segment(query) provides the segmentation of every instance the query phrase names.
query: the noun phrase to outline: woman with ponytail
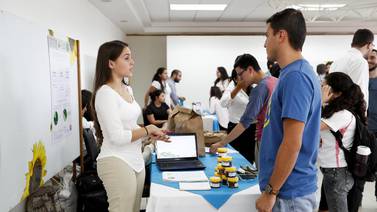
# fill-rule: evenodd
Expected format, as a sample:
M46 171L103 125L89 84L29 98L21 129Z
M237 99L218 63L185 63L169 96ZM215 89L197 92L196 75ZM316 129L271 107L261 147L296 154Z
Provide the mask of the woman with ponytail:
M167 141L168 137L160 129L153 125L149 125L145 127L141 127L137 125L137 120L141 113L141 109L134 97L131 87L125 84L124 78L130 78L133 74L133 69L134 61L130 50L127 44L121 41L111 41L101 45L98 52L95 76L94 91L92 100L94 119L97 137L102 144L100 152L97 159L97 167L98 175L103 182L107 194L110 212L139 212L145 176L144 161L141 150L143 138L150 137Z
M366 123L366 109L364 97L359 86L354 83L348 75L340 72L334 72L326 76L322 88L322 108L321 131L321 139L318 157L318 162L323 175L322 189L323 191L320 206L326 201L330 212L338 212L348 211L347 202L347 194L352 187L354 182L352 175L347 169L347 163L343 152L331 131L335 132L339 131L343 136L342 142L344 147L349 150L352 146L356 123L355 115L359 117L364 124Z

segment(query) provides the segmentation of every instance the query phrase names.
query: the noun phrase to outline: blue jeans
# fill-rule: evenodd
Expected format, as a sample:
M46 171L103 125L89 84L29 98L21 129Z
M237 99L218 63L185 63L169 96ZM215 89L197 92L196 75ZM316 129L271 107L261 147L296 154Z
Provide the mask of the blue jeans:
M313 193L302 197L298 197L293 199L282 199L278 197L274 206L272 210L272 212L310 212L314 211L317 205L316 204L316 198L315 193Z

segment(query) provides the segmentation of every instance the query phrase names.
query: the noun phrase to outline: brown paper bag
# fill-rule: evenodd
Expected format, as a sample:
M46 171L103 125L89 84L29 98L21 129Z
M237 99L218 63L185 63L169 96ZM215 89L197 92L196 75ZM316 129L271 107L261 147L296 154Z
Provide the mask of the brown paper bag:
M218 132L206 132L204 133L205 145L206 147L210 147L212 144L222 141L227 135L225 131L222 131Z
M177 106L178 107L175 107L169 119L168 124L168 128L170 131L174 131L176 133L196 133L197 140L197 144L198 152L199 156L205 156L205 150L203 130L203 122L201 116L193 111L193 110Z

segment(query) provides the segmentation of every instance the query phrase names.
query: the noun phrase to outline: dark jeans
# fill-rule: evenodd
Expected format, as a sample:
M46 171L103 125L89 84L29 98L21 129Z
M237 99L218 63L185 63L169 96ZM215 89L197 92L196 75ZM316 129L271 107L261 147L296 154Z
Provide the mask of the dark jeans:
M348 201L348 211L351 212L358 212L358 210L361 205L365 183L365 181L364 180L356 179L355 180L354 184L352 188L349 192L347 197Z
M351 173L350 173L345 166L344 168L321 168L323 175L323 180L322 184L329 210L329 211L334 212L346 212L348 209L347 202L347 195L353 185L354 181Z
M254 150L255 146L255 128L256 126L257 125L253 124L248 128L237 138L230 143L231 146L235 149L242 155L252 164L255 160ZM229 122L227 131L228 133L229 134L237 124Z

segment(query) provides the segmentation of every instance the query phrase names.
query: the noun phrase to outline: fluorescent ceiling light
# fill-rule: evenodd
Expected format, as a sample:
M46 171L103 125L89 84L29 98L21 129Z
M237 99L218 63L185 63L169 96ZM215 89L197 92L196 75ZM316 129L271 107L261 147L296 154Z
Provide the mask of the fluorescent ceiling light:
M223 11L227 6L227 4L170 4L170 10L181 11Z
M288 6L288 8L292 8L301 10L306 11L333 11L346 6L346 4L296 4L298 5L294 5Z

